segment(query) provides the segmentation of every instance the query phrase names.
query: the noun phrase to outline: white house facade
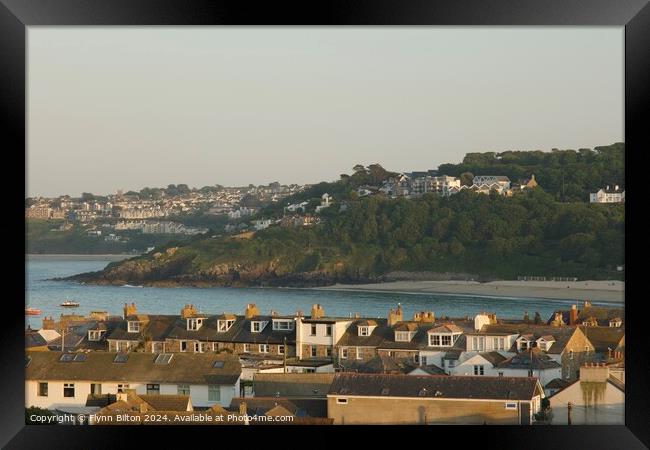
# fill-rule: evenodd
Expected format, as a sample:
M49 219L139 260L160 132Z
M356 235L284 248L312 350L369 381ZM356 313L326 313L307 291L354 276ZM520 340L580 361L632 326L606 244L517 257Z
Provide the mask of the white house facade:
M238 358L213 353L197 354L108 353L102 352L76 353L47 352L28 352L26 372L26 406L35 406L51 410L63 407L81 407L85 405L89 394L116 394L127 389L135 389L137 394L156 394L189 395L193 405L200 408L216 405L228 406L233 398L239 394L241 367Z

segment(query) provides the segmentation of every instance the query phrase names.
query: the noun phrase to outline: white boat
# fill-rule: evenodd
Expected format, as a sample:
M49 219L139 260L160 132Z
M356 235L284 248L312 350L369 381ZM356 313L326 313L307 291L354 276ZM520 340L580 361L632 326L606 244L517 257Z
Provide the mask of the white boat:
M72 300L67 300L60 304L60 306L65 307L78 307L80 304L78 302L70 301Z

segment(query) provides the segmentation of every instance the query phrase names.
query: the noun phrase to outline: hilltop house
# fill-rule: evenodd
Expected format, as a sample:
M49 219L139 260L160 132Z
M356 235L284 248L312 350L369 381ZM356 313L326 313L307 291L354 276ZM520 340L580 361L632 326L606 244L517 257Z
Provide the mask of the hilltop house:
M609 185L604 189L600 189L594 193L590 193L590 198L589 196L590 203L620 203L625 201L625 191L620 189L618 185L615 185L611 190Z

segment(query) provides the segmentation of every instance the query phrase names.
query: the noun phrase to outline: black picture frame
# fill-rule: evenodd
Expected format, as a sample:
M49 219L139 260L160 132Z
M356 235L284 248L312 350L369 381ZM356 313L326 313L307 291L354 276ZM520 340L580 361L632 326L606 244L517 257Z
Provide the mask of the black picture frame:
M369 25L392 26L454 25L595 26L625 26L625 130L626 154L626 260L643 250L646 232L641 214L644 155L649 151L647 127L642 118L648 114L648 75L650 71L650 9L647 0L525 0L441 1L333 0L322 2L259 2L203 0L0 0L0 118L6 172L25 172L26 132L26 26L42 25ZM349 432L350 427L338 427L326 435L320 430L292 428L290 436L283 427L257 427L227 427L227 433L246 433L241 445L266 445L264 439L275 440L274 434L280 430L279 438L300 440L295 445L309 445L310 440L322 441L338 447L341 443L371 445L373 440L381 441L389 433L404 445L436 445L449 438L461 445L479 445L491 448L578 448L635 449L650 446L650 408L646 376L650 371L646 342L647 316L643 314L644 291L637 281L642 275L639 266L626 261L626 332L629 345L626 352L627 385L624 426L591 426L428 428L405 431L377 428L352 432L349 439L339 437L340 432ZM144 431L150 437L167 439L177 431L187 445L216 445L215 435L224 436L225 431L207 430L208 440L199 439L197 428L175 427L99 427L31 426L24 425L24 327L19 280L25 277L24 267L8 259L10 272L6 272L5 285L16 289L16 295L6 295L3 304L2 346L0 370L2 417L0 424L0 444L9 448L99 448L131 445ZM5 215L2 227L5 236L17 236L24 231L24 204L17 189L12 189L10 214ZM15 254L18 261L20 244L15 241ZM14 162L6 163L9 156L16 158ZM290 437L298 431L301 437Z

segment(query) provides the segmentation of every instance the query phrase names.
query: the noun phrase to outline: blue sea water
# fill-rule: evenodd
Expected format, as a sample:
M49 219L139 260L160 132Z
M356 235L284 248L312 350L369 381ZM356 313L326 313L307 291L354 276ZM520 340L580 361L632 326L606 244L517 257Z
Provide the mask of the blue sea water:
M472 316L482 311L494 312L501 318L521 318L527 311L532 319L535 312L539 312L544 320L548 319L554 310L571 305L575 300L548 300L544 299L489 297L464 295L357 292L308 289L258 288L168 288L105 286L84 285L79 283L50 280L55 277L63 277L79 273L100 270L110 262L101 257L76 259L69 256L28 256L27 263L26 305L43 310L42 316L26 316L26 323L35 328L40 328L43 315L56 317L63 313L72 312L85 315L91 311L107 311L111 314L121 315L124 302L135 302L139 312L154 314L179 314L184 304L193 304L204 313L215 314L226 312L243 314L247 303L256 303L263 314L274 310L281 314L293 314L299 309L308 315L312 304L319 303L324 307L326 315L347 317L356 312L365 317L386 317L389 309L401 302L406 318L419 311L434 311L436 316L464 317L468 315ZM59 306L66 298L80 303L79 308L67 309Z

